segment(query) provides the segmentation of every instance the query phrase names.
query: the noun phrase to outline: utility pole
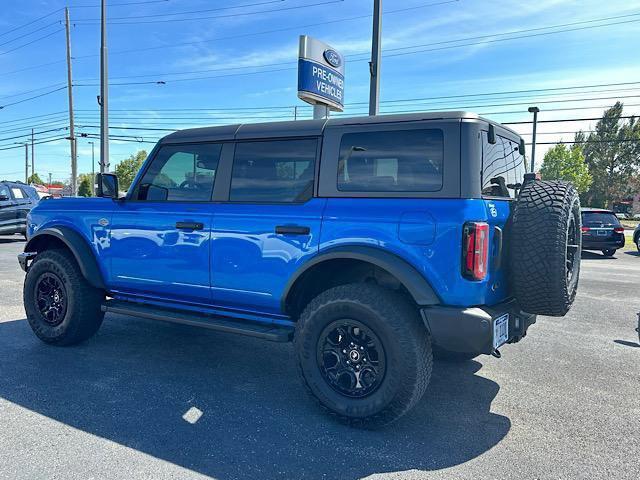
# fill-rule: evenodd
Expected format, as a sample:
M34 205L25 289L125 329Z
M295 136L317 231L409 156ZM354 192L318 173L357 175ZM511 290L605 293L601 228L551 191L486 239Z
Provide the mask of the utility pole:
M66 49L68 90L69 112L69 135L71 151L71 195L75 196L77 192L77 161L75 135L74 124L73 96L72 85L72 73L70 31L69 9L65 6Z
M370 116L379 114L380 69L381 57L381 38L382 18L381 14L382 6L382 0L374 0L373 27L371 60L369 64L370 70L370 88L369 111Z
M29 169L29 145L30 144L26 143L24 144L25 148L25 183L28 183Z
M51 194L51 188L52 178L52 174L50 171L48 174L49 179L48 184L48 193Z
M92 196L95 196L95 159L94 150L95 142L91 141L92 142L87 142L91 145L92 151L92 182L91 186Z
M35 175L35 163L34 142L34 130L32 127L31 132L31 172L32 180Z
M538 107L529 107L528 110L531 113L533 113L533 135L532 142L531 165L531 173L535 173L535 154L536 146L537 124L537 115L540 111Z
M101 107L100 130L100 172L104 173L109 171L109 145L108 138L109 134L108 117L108 57L106 31L106 0L101 0L101 48L100 52L101 62L100 106Z

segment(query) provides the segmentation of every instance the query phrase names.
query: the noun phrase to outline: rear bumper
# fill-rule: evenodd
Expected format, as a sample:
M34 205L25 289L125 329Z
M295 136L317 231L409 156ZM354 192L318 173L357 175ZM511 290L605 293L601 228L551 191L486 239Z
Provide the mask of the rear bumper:
M625 243L625 238L623 234L619 234L612 238L602 239L601 240L596 237L591 236L586 238L583 235L583 241L582 250L595 250L614 249L618 249L624 247Z
M432 306L421 309L422 317L431 334L433 343L443 349L455 352L482 354L491 354L494 350L494 321L505 314L509 314L508 343L515 343L524 337L528 329L536 320L536 316L522 311L515 300L510 300L490 307L486 306L474 307L454 307Z

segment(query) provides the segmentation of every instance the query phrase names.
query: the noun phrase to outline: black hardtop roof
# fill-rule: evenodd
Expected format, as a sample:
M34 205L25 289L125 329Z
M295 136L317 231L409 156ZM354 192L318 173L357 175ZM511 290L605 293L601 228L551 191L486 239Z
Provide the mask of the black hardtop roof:
M489 123L506 130L519 137L519 134L511 129L491 120L481 117L477 114L463 111L452 111L448 112L430 112L356 117L340 117L318 120L307 120L238 124L187 129L174 132L161 139L159 143L177 143L207 141L227 141L239 139L249 139L321 136L326 126L336 126L398 122L407 122L425 120L478 120Z

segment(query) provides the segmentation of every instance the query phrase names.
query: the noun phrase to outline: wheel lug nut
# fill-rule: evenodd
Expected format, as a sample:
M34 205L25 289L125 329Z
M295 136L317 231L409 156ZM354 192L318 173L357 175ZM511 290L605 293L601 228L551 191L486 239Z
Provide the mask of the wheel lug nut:
M342 353L343 352L345 355L346 353L346 349L343 349Z

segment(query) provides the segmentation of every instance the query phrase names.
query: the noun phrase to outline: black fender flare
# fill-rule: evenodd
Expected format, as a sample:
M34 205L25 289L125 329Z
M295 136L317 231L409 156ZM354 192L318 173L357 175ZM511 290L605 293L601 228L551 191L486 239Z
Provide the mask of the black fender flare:
M102 275L93 251L86 240L77 232L71 228L62 226L46 228L36 232L28 241L24 249L25 252L40 251L44 250L40 246L44 241L46 246L46 241L45 236L54 237L60 241L71 251L79 266L82 274L89 283L93 287L105 290L106 288Z
M296 282L303 274L316 265L329 260L340 259L349 259L365 261L383 269L398 279L407 290L417 304L421 306L441 304L439 298L427 280L407 261L396 255L374 247L362 246L340 246L325 250L305 263L291 276L284 289L281 299L281 310L285 312L289 294Z

